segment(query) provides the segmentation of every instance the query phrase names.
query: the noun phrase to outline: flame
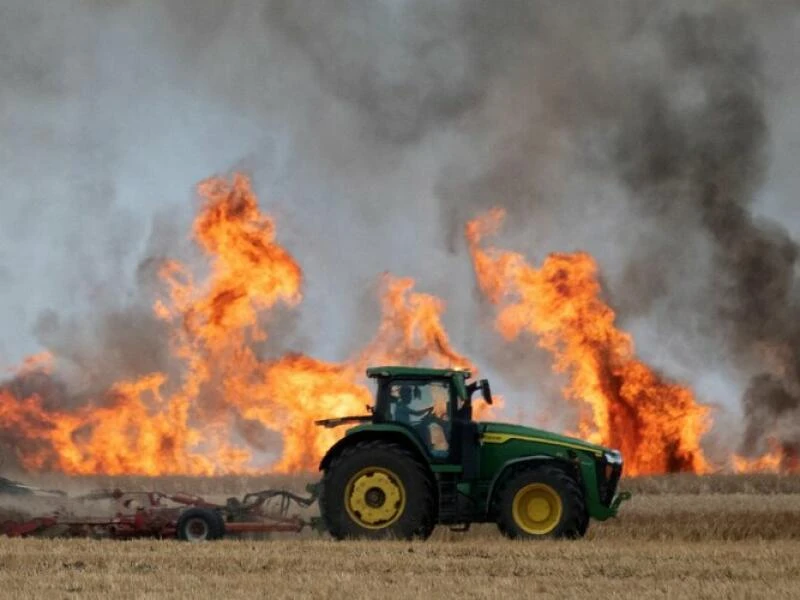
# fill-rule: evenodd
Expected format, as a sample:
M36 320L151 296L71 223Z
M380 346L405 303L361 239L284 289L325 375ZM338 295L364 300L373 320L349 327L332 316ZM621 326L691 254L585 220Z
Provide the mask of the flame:
M0 412L0 427L14 430L23 450L20 462L29 469L56 469L71 473L203 474L245 470L252 453L236 444L234 439L243 436L251 405L266 400L253 383L267 367L253 352L251 342L267 338L257 319L260 312L280 302L290 305L298 303L303 272L288 252L276 242L273 221L261 214L247 178L238 175L230 182L220 179L208 179L197 188L203 204L193 227L194 239L210 260L210 271L206 280L197 285L187 267L169 260L160 271L168 287L168 297L155 303L155 312L171 325L175 356L184 363L181 376L172 381L163 373L153 373L138 380L117 383L102 397L73 409L45 409L43 400L35 395L18 401L5 391Z
M793 474L800 473L800 453L797 448L791 445L782 443L776 439L771 438L766 442L770 449L762 455L754 458L734 454L731 461L734 472L739 473L770 473Z
M568 375L569 383L563 391L565 398L577 404L580 410L578 428L580 435L594 442L619 448L626 458L626 473L633 475L680 471L705 472L710 469L700 447L700 439L708 426L708 409L697 404L689 388L668 382L635 357L632 339L615 326L615 312L601 299L596 264L587 253L550 254L539 269L533 267L519 254L481 246L482 239L496 232L504 218L503 210L496 209L468 224L465 231L479 287L490 301L499 306L496 326L505 338L513 339L525 332L534 334L540 346L554 354L554 370Z
M54 357L49 351L44 351L42 352L30 355L25 358L22 364L16 371L17 374L22 375L39 372L47 374L52 373Z
M182 427L184 415L178 402L159 412L152 413L150 408L165 402L159 391L164 377L159 374L146 377L136 382L120 382L109 391L109 401L102 406L87 405L73 412L46 409L41 398L35 395L18 401L7 392L0 391L0 419L3 429L15 430L23 435L16 440L21 464L29 470L59 470L69 473L84 474L161 473L159 460L172 465L175 472L200 473L213 473L209 460L185 452L184 448L194 442L199 434L193 430Z
M414 280L410 278L398 278L384 273L381 287L382 319L375 337L356 361L359 365L382 364L416 365L426 360L434 367L466 369L475 372L475 367L467 358L456 351L450 342L441 320L445 305L442 300L434 296L413 291Z
M777 473L781 472L782 460L782 453L778 450L772 451L757 458L751 459L738 455L734 455L732 459L732 464L734 472L743 474L764 472L769 473Z
M154 303L154 311L170 329L172 349L178 368L118 383L99 397L74 407L58 406L35 394L20 398L0 387L0 428L15 444L22 465L31 470L55 470L79 474L206 474L263 471L290 472L315 469L322 455L342 433L314 426L314 419L363 414L373 395L362 381L366 365L397 363L474 368L470 361L453 348L441 321L445 303L433 296L414 291L414 280L384 275L381 282L382 320L370 344L343 363L326 362L300 354L288 354L273 360L264 360L256 349L270 342L262 317L277 305L296 306L302 299L303 272L289 252L277 243L274 221L260 211L248 178L237 174L231 181L214 177L197 186L202 205L193 225L193 238L210 263L206 277L198 281L190 268L176 261L166 261L160 271L167 293ZM17 376L51 371L51 358L47 354L27 359ZM269 450L276 438L283 440L280 455L270 464L253 466L253 450Z

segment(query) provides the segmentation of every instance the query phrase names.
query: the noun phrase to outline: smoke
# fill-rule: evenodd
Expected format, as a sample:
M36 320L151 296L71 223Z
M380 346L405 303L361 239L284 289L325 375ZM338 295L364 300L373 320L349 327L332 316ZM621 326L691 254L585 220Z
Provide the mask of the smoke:
M792 427L786 440L775 431L779 421L789 419L797 424L800 394L796 283L797 244L780 224L755 216L752 208L767 175L769 130L765 102L765 74L762 53L746 12L723 8L708 14L680 15L661 29L660 36L665 52L665 77L646 82L636 95L628 123L617 135L615 161L621 180L630 191L633 208L673 233L658 246L651 243L648 252L628 266L636 304L634 310L647 311L655 300L679 282L688 265L653 260L658 254L672 258L688 236L701 231L710 245L708 301L699 311L718 334L739 370L768 369L767 373L756 373L743 397L746 430L743 448L750 455L766 451L767 436L779 435L779 444L796 445L800 440Z
M53 350L62 387L58 402L73 402L120 379L170 369L164 328L152 315L151 303L162 288L155 273L165 256L193 263L187 232L194 209L192 185L211 174L237 169L249 171L283 242L305 270L303 307L267 316L270 338L259 351L270 358L290 349L340 361L370 340L380 314L374 291L384 270L418 279L417 289L441 296L448 303L444 321L455 343L506 391L508 406L558 410L559 382L550 375L548 355L520 344L503 346L475 294L461 234L466 220L497 204L509 211L509 245L538 260L547 251L589 250L598 259L611 303L633 331L642 355L668 373L698 386L700 397L744 414L744 451L759 453L772 435L792 444L792 428L778 425L798 421L800 333L792 318L797 304L795 231L783 229L796 205L793 165L781 167L800 133L788 101L799 88L793 29L799 12L793 2L771 2L768 8L718 1L672 3L442 0L312 0L301 5L285 0L131 2L12 0L0 7L0 88L3 200L0 222L0 280L8 291L0 297L0 357L10 364L43 347Z
M283 33L289 43L297 45L312 63L322 84L335 96L356 106L363 117L366 131L389 143L406 144L417 142L433 128L445 126L478 105L486 92L488 67L475 39L481 30L475 30L469 8L462 2L445 1L434 4L420 1L394 3L353 1L333 2L318 1L302 5L286 0L268 2L264 15L267 26Z
M781 461L781 467L788 470L796 470L800 459L800 404L798 400L797 375L796 371L785 376L766 373L754 376L744 397L744 407L746 419L746 427L741 446L744 453L749 456L758 456L767 451L777 451Z
M770 129L767 96L771 91L763 46L781 43L782 28L772 19L797 19L797 7L775 5L765 21L743 6L709 3L700 8L634 9L599 16L605 8L583 7L584 15L569 14L569 9L537 12L548 24L547 33L532 30L522 43L536 55L557 45L547 36L575 39L551 64L531 63L531 74L505 89L503 101L515 107L511 142L493 155L490 168L472 179L458 178L451 168L441 188L446 217L458 221L467 212L488 207L499 197L510 208L518 226L526 230L539 221L570 245L579 239L608 265L610 294L623 319L662 321L662 333L681 340L688 362L701 358L711 370L717 361L729 362L742 376L753 375L742 396L746 435L740 449L751 456L765 452L772 442L795 456L800 402L800 348L797 321L797 243L779 222L758 216L755 209L770 171ZM580 220L573 210L579 202L565 197L569 185L553 185L545 174L553 155L573 169L569 175L601 190L608 188L607 175L614 174L629 214L618 215L618 203L599 212L616 215L614 243L626 247L622 256L561 220ZM589 202L606 203L605 195L594 190L582 202L589 217ZM536 91L531 102L514 104L514 95ZM652 352L669 371L675 361ZM557 70L561 76L554 86L551 76Z

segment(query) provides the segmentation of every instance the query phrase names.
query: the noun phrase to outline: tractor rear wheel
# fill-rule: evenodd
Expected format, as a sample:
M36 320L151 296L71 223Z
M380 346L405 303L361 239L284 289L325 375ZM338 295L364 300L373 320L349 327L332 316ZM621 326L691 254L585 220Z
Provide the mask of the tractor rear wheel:
M396 443L375 440L359 442L343 450L329 465L323 477L320 501L321 516L330 534L337 539L353 538L390 539L429 538L435 525L435 493L432 481L425 466L408 450Z
M521 471L510 477L498 492L495 503L498 527L503 534L513 539L574 538L582 537L588 527L588 519L583 492L574 478L560 468L548 465Z
M223 518L216 511L205 508L194 507L185 510L181 513L176 526L178 539L183 541L198 542L215 540L224 537L225 525Z

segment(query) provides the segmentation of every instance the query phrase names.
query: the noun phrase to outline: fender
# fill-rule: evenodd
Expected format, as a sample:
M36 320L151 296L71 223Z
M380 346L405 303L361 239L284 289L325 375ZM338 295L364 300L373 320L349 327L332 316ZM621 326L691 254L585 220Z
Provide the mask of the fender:
M578 466L571 461L547 455L532 455L518 458L507 461L503 466L495 475L491 481L487 492L486 501L484 508L484 513L488 517L491 512L493 499L496 487L502 479L516 467L522 465L542 463L556 463L568 466L570 470L579 472Z
M389 424L365 424L347 430L345 436L331 447L321 461L319 467L320 472L326 470L332 461L336 457L347 447L358 442L373 439L378 439L400 443L414 452L421 463L430 466L430 460L421 443L409 429L401 425Z

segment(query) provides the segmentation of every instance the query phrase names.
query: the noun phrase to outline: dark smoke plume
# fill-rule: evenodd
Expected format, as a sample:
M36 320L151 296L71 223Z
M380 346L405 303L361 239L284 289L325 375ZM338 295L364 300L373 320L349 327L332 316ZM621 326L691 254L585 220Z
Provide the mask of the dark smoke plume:
M476 39L481 30L474 26L468 3L456 2L431 3L419 0L397 3L350 0L331 2L320 0L299 4L290 0L272 0L267 3L263 18L269 27L284 34L289 42L298 46L310 59L324 85L336 96L355 105L362 115L369 132L390 143L405 144L416 142L433 128L445 126L480 103L486 91L489 64Z
M666 66L674 81L692 81L694 98L685 102L662 81L639 89L628 121L617 137L615 159L620 178L630 190L635 208L670 231L673 237L659 252L671 253L684 242L686 231L703 230L711 244L711 320L724 330L729 350L741 369L768 369L753 377L743 402L747 426L742 448L749 456L765 451L767 437L777 435L779 444L796 447L800 439L797 431L784 430L787 439L777 432L780 421L797 421L800 416L800 343L797 314L796 281L797 244L779 224L756 218L751 208L767 174L768 129L764 102L765 82L760 46L750 28L747 14L722 8L710 14L694 15L682 14L663 28L659 35L666 52ZM664 291L669 273L653 268L651 253L629 265L630 273L647 273L646 277L630 277L642 286L633 296L638 304L629 308L642 311Z

